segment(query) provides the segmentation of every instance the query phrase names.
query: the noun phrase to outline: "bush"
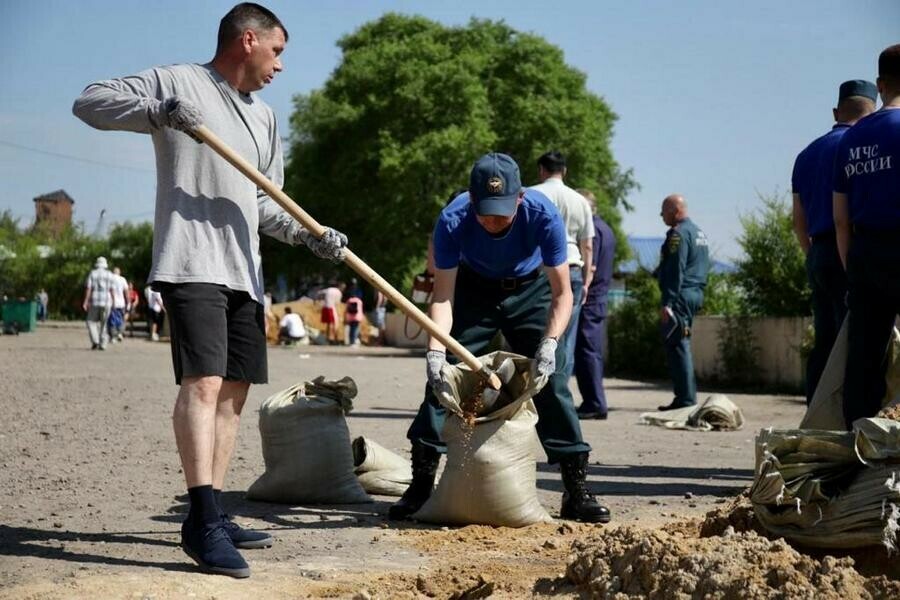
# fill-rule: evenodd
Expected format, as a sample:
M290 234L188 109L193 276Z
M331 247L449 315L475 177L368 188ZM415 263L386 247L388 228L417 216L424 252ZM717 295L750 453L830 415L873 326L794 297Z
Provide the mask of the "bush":
M740 217L744 230L739 242L747 257L738 262L735 280L744 289L746 313L752 315L784 317L810 315L810 296L805 267L805 259L793 232L791 210L784 200L774 196L761 198L763 207L758 214Z
M640 269L635 275L629 278L627 283L628 299L617 307L609 317L609 357L607 363L610 373L617 376L634 377L661 378L667 375L666 359L659 330L659 314L661 298L657 283L650 273Z

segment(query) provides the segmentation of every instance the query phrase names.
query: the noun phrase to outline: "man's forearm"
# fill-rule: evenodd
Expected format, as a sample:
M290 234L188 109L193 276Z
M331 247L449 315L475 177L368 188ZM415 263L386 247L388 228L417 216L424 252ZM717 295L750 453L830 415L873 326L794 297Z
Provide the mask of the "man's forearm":
M794 193L793 198L792 220L794 232L800 246L804 253L808 253L810 242L806 222L805 212L802 206L799 194Z
M451 331L453 319L452 314L452 306L450 300L439 302L433 302L429 309L429 315L441 331L449 333ZM434 336L430 336L427 349L431 350L446 351L445 346Z
M572 313L572 305L573 299L570 289L564 293L555 295L551 303L550 312L547 327L545 331L545 336L559 339L565 331Z
M594 274L593 262L593 243L591 237L585 240L582 240L579 244L580 251L583 263L582 271L583 277L583 284L585 288L589 287Z
M840 259L845 270L847 269L847 256L850 244L851 234L846 194L834 192L833 195L833 211L836 234L836 240Z

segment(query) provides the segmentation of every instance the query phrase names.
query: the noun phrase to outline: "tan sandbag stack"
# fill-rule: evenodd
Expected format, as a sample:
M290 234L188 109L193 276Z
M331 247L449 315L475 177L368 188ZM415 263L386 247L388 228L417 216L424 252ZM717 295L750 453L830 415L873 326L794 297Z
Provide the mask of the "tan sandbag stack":
M326 380L321 376L312 381L297 384L269 397L262 403L259 413L259 427L266 470L250 487L247 494L248 499L291 504L347 504L372 502L355 476L349 432L344 415L352 410L352 400L357 394L356 384L349 376L338 380Z
M813 430L762 430L756 440L757 461L756 476L749 494L758 520L771 533L808 546L826 548L849 548L882 545L890 551L898 551L898 530L900 526L900 422L888 419L858 419L852 432Z
M552 518L538 501L536 491L536 458L534 452L539 443L535 428L538 418L532 398L546 382L546 377L538 377L533 373L532 360L506 352L494 352L479 359L497 373L504 382L499 394L488 395L481 409L467 417L462 407L482 392L483 384L479 375L463 365L445 367L444 374L447 385L436 392L440 402L449 412L441 435L447 446L447 462L436 489L424 506L412 516L416 520L434 523L459 525L478 524L513 527L519 527L541 522L552 522Z

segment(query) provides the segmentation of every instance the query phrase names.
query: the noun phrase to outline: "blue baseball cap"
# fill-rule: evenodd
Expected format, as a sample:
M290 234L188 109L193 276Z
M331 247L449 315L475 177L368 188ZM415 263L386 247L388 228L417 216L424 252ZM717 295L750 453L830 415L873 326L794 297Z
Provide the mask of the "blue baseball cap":
M849 80L841 84L839 88L839 94L838 103L847 97L858 96L867 98L873 101L877 101L878 93L876 85L870 81L864 80Z
M510 156L500 153L489 153L478 159L472 168L469 188L470 198L474 204L476 213L481 216L511 216L516 213L518 196L522 188L519 168L516 162Z

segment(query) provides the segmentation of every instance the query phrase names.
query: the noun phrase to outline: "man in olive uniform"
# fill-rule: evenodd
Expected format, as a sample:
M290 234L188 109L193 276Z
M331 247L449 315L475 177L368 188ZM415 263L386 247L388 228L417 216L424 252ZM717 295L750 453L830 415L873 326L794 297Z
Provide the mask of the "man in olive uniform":
M797 156L792 173L793 208L793 225L798 241L806 256L806 268L812 295L812 307L815 331L815 343L807 364L806 391L807 405L811 401L846 314L846 276L838 254L832 207L832 195L835 155L839 142L854 123L874 111L877 92L875 84L864 80L851 80L840 84L837 108L833 109L835 124L830 131L814 140Z
M674 389L674 398L669 405L659 406L659 410L670 410L696 404L696 386L690 346L690 331L694 314L701 308L710 264L707 239L705 235L688 216L687 205L682 196L674 194L665 198L662 205L661 216L669 229L661 249L661 258L656 273L662 295L660 315L662 336Z
M847 429L856 419L876 416L886 389L887 349L893 325L900 311L900 163L900 43L885 49L879 57L877 87L882 100L882 108L858 121L842 138L837 149L834 167L833 207L839 253L847 272L848 286L848 354L843 391L843 411Z

